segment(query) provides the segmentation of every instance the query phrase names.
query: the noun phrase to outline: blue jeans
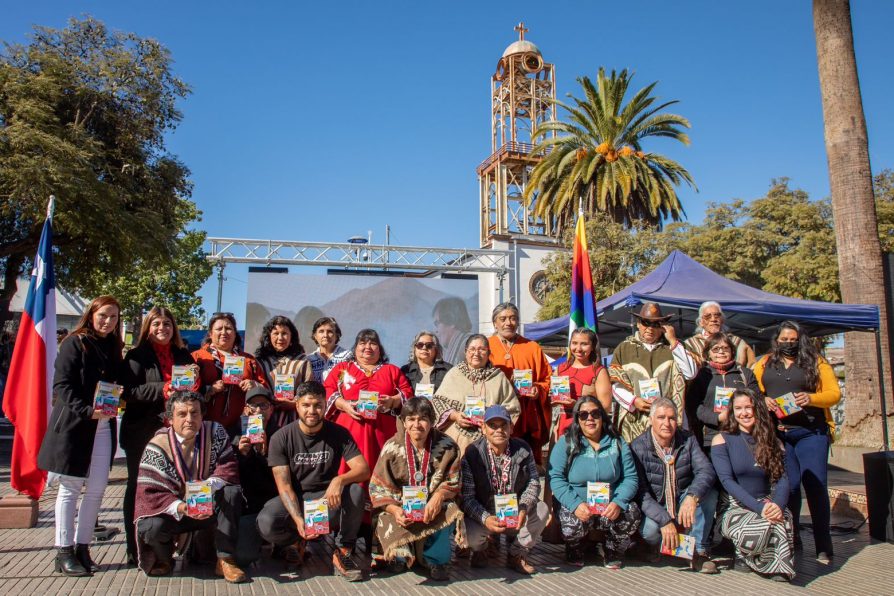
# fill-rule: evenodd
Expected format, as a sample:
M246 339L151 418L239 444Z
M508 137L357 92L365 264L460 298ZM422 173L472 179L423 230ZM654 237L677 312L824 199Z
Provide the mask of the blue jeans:
M830 504L828 492L827 467L830 441L826 428L818 430L795 427L780 433L785 446L785 466L791 490L787 507L792 513L796 529L799 522L801 507L801 485L803 485L810 513L817 552L833 553L830 529Z
M445 565L450 562L452 553L451 548L451 543L455 528L455 524L451 524L426 538L423 547L423 555L428 565Z
M712 488L699 500L696 510L693 526L688 533L696 539L696 548L699 553L706 553L710 550L711 542L711 534L718 497L717 491ZM657 545L661 543L661 528L658 523L644 515L643 521L640 532L644 540L650 544ZM685 491L678 497L678 510L689 491Z

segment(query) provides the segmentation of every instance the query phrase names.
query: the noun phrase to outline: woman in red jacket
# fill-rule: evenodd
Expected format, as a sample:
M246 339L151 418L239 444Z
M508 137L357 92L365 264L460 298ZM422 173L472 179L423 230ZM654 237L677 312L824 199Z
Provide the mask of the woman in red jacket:
M230 313L215 313L210 319L208 334L203 342L202 348L196 351L192 355L199 367L201 384L206 398L207 409L204 419L220 423L232 438L241 433L241 417L245 404L245 395L250 389L259 385L267 387L263 371L254 357L242 351L234 315ZM244 357L244 366L240 373L224 380L224 367L227 356Z
M396 416L400 413L403 401L413 397L413 390L405 376L397 366L390 364L377 332L371 329L364 329L358 333L353 349L353 360L337 364L328 375L324 383L327 396L327 416L350 432L371 469L375 466L384 443L396 434ZM358 400L363 392L375 392L379 395L377 409L368 412L369 417L363 417L362 406L358 409Z

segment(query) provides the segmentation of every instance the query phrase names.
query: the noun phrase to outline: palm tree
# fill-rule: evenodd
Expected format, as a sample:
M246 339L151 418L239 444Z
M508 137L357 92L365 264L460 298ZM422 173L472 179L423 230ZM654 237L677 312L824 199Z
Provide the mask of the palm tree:
M870 232L878 228L868 148L868 138L857 72L849 0L814 0L813 13L834 224L836 237L841 295L843 302L877 304L881 310L881 338L884 354L888 355L884 287L881 248L878 235ZM878 364L874 339L870 334L850 333L845 335L846 400L845 409L846 418L842 434L843 444L877 447L880 443ZM890 361L883 369L886 381L891 381ZM889 403L892 389L887 386Z
M534 213L545 220L554 220L557 235L572 223L581 198L588 213L605 212L616 221L628 227L637 219L661 228L664 219L680 220L684 212L674 188L684 182L694 188L691 174L677 162L659 154L643 152L642 141L650 137L672 138L688 146L689 138L682 130L691 126L683 116L660 112L677 101L655 105L657 100L651 94L657 83L653 83L638 91L627 104L623 102L633 75L626 70L606 76L604 69L600 67L595 86L587 76L577 78L585 93L585 100L571 96L576 106L557 101L569 114L570 122L551 121L539 126L534 138L543 138L534 150L534 155L543 155L544 159L533 169L525 194L527 200L534 203Z

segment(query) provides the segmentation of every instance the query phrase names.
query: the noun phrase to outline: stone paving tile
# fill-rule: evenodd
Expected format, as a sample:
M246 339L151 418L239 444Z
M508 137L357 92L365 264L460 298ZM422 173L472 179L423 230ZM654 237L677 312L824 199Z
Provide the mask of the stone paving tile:
M250 584L230 585L213 575L213 566L179 565L172 578L150 578L124 564L124 536L120 533L107 542L95 542L91 550L104 571L90 578L65 578L53 573L53 506L56 492L53 487L44 494L37 528L0 530L0 595L22 594L48 596L75 594L126 594L211 596L216 595L330 594L409 595L488 595L493 594L573 596L591 593L606 593L617 596L661 593L707 595L827 594L836 595L857 593L863 596L894 594L894 544L871 542L865 526L857 533L835 537L836 559L827 569L808 556L814 549L809 532L804 532L805 547L798 557L798 576L791 585L775 583L754 575L724 570L718 577L693 574L671 560L650 566L632 560L620 571L602 569L593 553L582 570L563 564L563 547L544 543L535 549L531 559L541 572L531 578L523 577L505 568L505 554L485 569L471 569L466 560L456 563L449 583L439 584L414 571L396 576L381 574L361 584L349 584L331 575L329 544L321 542L312 543L307 561L300 569L288 574L280 561L265 559L248 571L254 579ZM122 518L120 509L124 488L124 470L116 464L100 515L101 523L121 528ZM8 474L8 468L0 468L0 478Z

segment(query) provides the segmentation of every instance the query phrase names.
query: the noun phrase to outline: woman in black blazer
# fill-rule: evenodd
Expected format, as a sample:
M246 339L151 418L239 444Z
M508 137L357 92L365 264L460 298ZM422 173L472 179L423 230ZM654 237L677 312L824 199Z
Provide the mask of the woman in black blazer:
M54 385L54 402L48 428L38 454L38 467L51 473L48 482L60 482L55 508L55 544L58 549L55 565L56 571L71 576L86 576L99 569L90 557L89 546L106 486L114 454L117 408L107 411L94 407L94 396L99 382L113 383L112 390L120 383L123 343L121 337L118 301L110 296L101 296L93 300L73 331L60 345L55 364ZM87 489L78 508L78 500L85 483Z
M198 389L198 368L183 341L172 313L164 307L154 307L144 316L136 346L125 355L124 379L126 406L121 425L120 444L125 451L128 475L123 504L124 523L127 541L127 563L136 566L137 556L134 523L134 511L137 479L140 462L144 449L157 430L163 426L163 415L166 398L171 391L172 369L174 365L191 365L194 369L196 384L191 389Z

